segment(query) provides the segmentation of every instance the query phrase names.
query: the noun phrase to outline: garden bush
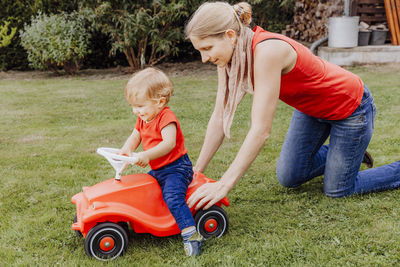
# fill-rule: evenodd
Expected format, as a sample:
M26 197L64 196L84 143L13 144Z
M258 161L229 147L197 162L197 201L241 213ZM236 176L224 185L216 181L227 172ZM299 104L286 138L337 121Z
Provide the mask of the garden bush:
M5 21L3 25L2 26L0 22L0 52L5 51L5 48L9 46L12 42L17 30L17 27L13 27L9 28L10 22L11 21ZM6 68L6 61L2 60L6 57L1 52L0 55L0 71Z
M178 23L180 19L188 17L188 13L183 4L178 2L161 0L162 1L149 1L149 3L143 2L136 4L131 1L112 2L104 2L93 9L82 9L81 11L86 17L90 19L94 28L109 36L112 44L110 53L114 55L118 52L123 52L126 57L127 61L132 69L138 69L148 65L153 65L172 54L177 55L179 50L176 44L183 40L183 29L182 24Z
M0 25L0 48L5 47L11 44L11 41L15 34L17 30L16 26L9 29L9 25L10 23L11 22L7 21L3 24L5 25Z
M82 16L75 12L70 14L64 13L49 16L40 12L34 19L33 17L30 25L25 24L23 31L20 31L21 43L28 53L28 59L32 68L44 70L49 69L56 72L63 68L66 73L72 74L79 69L80 62L88 52L88 44L89 34L84 25L84 20Z
M25 24L30 24L32 16L35 17L38 12L40 11L47 14L57 14L61 12L69 13L78 10L80 3L89 4L97 0L71 0L67 1L51 0L0 0L0 18L10 22L9 28L17 28L17 32L23 28ZM25 49L21 46L19 34L15 34L11 41L11 44L6 47L0 48L0 71L9 69L20 70L25 70L29 68L29 63L27 59L27 54Z

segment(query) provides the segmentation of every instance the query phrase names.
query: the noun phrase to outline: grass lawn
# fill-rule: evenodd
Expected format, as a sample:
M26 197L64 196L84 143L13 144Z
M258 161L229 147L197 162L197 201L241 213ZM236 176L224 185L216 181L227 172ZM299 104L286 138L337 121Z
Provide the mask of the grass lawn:
M125 255L110 263L103 263L87 257L84 251L84 241L76 236L70 226L76 209L69 199L81 190L82 186L92 185L114 176L114 171L106 160L94 152L99 146L120 147L131 132L135 120L122 94L126 79L99 80L82 77L0 81L0 266L103 266L276 266L400 266L400 190L395 190L341 199L329 199L322 192L322 176L296 189L284 189L276 180L275 167L293 110L280 101L275 118L272 135L249 170L229 195L231 206L226 208L230 221L230 229L224 237L205 242L202 256L196 258L185 258L180 236L159 238L144 234L131 234L132 239ZM378 111L375 124L375 132L369 148L377 166L400 160L400 66L368 66L352 68L368 85L374 96ZM195 162L201 148L206 126L214 105L216 90L216 76L173 77L175 92L170 105L180 119L190 157ZM225 141L206 171L207 176L218 179L226 169L238 150L250 125L249 117L251 97L247 95L236 114L231 133L233 138ZM130 172L144 172L138 167L131 167Z

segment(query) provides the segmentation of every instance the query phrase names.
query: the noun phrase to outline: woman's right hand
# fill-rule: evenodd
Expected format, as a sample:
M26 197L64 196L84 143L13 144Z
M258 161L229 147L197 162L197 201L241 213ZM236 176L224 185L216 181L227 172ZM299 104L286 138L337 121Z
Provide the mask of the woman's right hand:
M222 199L229 193L229 189L220 181L212 183L206 183L201 186L191 195L187 201L188 207L191 208L196 204L195 209L196 211L204 205L203 209L207 209L209 208Z

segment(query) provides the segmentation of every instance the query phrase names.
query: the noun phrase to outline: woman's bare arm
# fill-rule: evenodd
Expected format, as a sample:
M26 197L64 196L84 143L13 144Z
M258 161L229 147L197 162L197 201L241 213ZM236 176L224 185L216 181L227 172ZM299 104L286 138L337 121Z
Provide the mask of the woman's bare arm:
M269 40L257 45L254 57L254 92L251 115L251 127L235 159L218 182L202 185L188 200L188 204L190 208L198 202L195 208L198 209L207 203L203 209L207 209L227 195L234 186L250 166L262 148L269 136L271 131L272 123L279 97L281 76L283 71L296 60L296 55L292 53L292 48L278 40Z
M215 107L208 124L205 137L201 151L194 168L194 171L204 172L204 171L214 155L219 148L222 143L224 138L223 123L223 112L225 92L225 87L221 83L224 73L224 69L218 67L218 88Z

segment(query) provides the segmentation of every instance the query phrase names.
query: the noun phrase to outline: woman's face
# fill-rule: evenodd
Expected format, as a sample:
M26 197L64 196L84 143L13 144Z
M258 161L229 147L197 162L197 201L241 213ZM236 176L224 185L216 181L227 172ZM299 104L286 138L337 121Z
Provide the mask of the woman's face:
M200 38L195 36L191 36L190 39L195 49L199 51L201 55L202 60L203 64L209 61L219 67L225 67L231 60L234 48L234 44L236 43L236 35L233 31L228 33L228 30L222 37L218 37L212 36L204 38Z

